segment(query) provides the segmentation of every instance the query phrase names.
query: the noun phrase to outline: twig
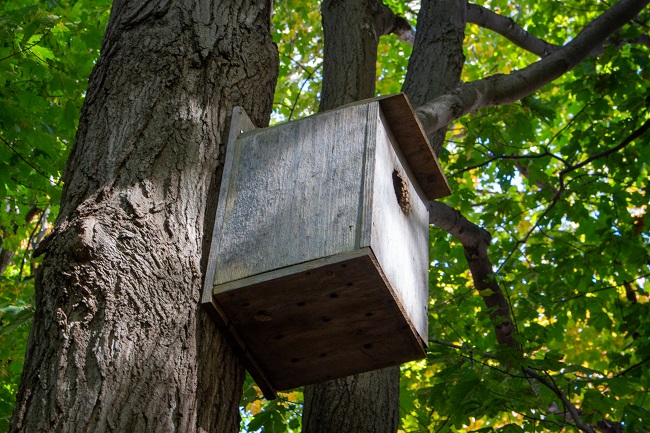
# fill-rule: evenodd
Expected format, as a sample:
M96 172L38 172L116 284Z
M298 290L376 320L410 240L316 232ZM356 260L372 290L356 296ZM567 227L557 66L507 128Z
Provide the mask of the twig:
M441 345L459 350L467 351L474 355L473 350L467 346L462 346L447 342L435 339L428 339L429 342L434 344ZM478 353L478 355L485 358L497 360L497 357L491 354L487 353Z
M603 291L614 289L620 287L624 285L624 284L612 285L608 286L581 293L576 294L576 295L569 298L561 299L557 299L553 301L554 303L567 302L573 300L578 299L587 295ZM639 275L639 276L630 281L636 281L645 278L650 277L650 273Z
M586 424L581 420L580 415L576 407L569 401L565 395L557 386L554 382L550 382L545 378L528 368L521 369L523 370L524 374L535 379L556 394L570 414L576 426L587 433L595 433L592 427Z
M322 63L319 65L311 71L304 69L307 73L308 74L301 84L298 92L292 106L287 120L291 120L291 119L293 115L299 99L302 93L303 89L307 82L309 82L318 69L322 66Z
M650 356L648 357L638 363L631 366L621 372L616 374L615 377L618 377L623 376L629 372L630 371L650 361Z
M31 48L39 44L44 38L50 34L52 29L47 29L43 36L37 41L30 45L3 58L0 58L0 62L8 59L12 57L23 53L27 51L31 52ZM31 53L35 55L33 52Z
M25 158L13 148L9 142L5 140L2 136L0 136L0 140L15 154L29 166L33 169L39 174L49 180L50 180L50 177L45 174L33 165Z
M566 168L559 173L560 179L563 179L565 175L582 167L598 159L606 157L621 150L645 133L650 127L650 119L648 119L637 129L627 137L618 145L590 157L584 161Z

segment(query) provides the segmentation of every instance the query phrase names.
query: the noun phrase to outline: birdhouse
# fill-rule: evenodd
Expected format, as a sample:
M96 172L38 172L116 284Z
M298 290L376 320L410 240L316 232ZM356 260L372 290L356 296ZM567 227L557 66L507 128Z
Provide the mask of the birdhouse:
M203 300L213 317L228 333L254 379L267 397L273 398L277 391L394 365L425 357L428 322L428 201L450 194L449 187L411 106L403 93L361 102L269 128L256 129L241 108L234 109L216 216Z

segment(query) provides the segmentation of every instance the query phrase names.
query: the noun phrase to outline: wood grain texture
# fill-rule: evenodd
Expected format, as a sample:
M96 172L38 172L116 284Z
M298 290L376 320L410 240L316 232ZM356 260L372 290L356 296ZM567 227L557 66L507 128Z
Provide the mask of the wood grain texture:
M275 389L283 390L357 373L385 367L424 357L425 351L414 329L406 319L388 283L370 249L363 249L255 276L243 281L233 282L215 288L215 300L228 317L230 324L239 331L244 349L253 353Z
M368 106L362 105L329 112L298 121L241 135L233 146L233 166L227 180L222 228L217 250L215 285L354 249L359 236L361 216L359 202L364 193L364 163Z
M381 108L403 154L415 177L429 200L445 197L451 194L451 190L437 159L418 119L408 99L404 93L378 98Z
M406 316L413 322L423 342L428 341L428 268L429 264L428 231L429 214L422 191L413 180L413 174L387 126L383 113L377 120L376 154L373 184L373 199L371 247L390 285L394 289ZM405 187L404 193L409 196L410 210L408 214L403 211L397 198L393 178L395 172L400 176Z
M205 274L202 302L210 309L212 305L212 296L217 260L216 255L219 250L219 246L223 233L223 227L225 207L227 202L226 200L220 200L216 211L215 222L209 256ZM242 107L234 107L228 137L228 149L235 145L237 138L245 132L255 129L255 126ZM222 181L230 178L233 166L235 151L226 152L220 192L219 193L220 197L227 197L229 185L227 181ZM211 315L215 315L215 311L211 311Z

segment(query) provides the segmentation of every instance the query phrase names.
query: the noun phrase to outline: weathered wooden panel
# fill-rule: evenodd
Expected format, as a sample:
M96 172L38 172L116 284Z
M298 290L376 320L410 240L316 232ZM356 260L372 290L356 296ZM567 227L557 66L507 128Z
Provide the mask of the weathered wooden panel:
M228 203L228 191L232 189L229 180L230 180L236 154L234 145L238 137L246 131L254 130L255 126L245 112L241 107L234 107L232 115L228 141L233 151L227 151L225 160L219 196L219 201L216 212L208 263L207 265L202 302L212 310L212 295L217 265L217 259L222 238L224 234L224 214Z
M426 345L428 333L428 267L429 261L428 250L428 209L423 198L422 190L413 181L414 177L401 152L382 114L377 120L376 155L374 162L372 226L371 247L390 285L394 289L406 316L411 320L422 340ZM409 203L400 203L401 200Z
M404 94L398 94L377 98L387 121L398 143L408 165L412 170L414 177L424 192L426 198L431 200L451 195L451 190L437 159L410 103Z
M273 386L280 390L397 364L424 357L425 353L419 338L404 316L390 290L385 287L387 283L369 247L256 276L215 287L215 299L227 316L233 328L247 330L242 337L244 350L257 354L257 360Z
M368 104L334 111L310 118L244 134L235 141L233 164L228 179L224 178L229 187L226 193L221 237L217 247L216 276L215 285L302 262L353 250L360 239L361 205L364 195L364 160L369 130L367 126Z

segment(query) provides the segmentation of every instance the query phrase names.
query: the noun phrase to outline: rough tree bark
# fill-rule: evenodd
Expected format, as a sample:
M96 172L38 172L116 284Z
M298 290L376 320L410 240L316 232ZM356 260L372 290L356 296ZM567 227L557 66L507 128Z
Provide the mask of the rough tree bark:
M363 99L373 97L375 92L377 49L380 36L396 29L395 15L379 0L324 0L321 8L325 38L323 84L320 110L325 110ZM356 433L361 432L392 433L396 431L399 418L399 366L384 369L338 379L306 387L303 417L303 433Z
M119 431L150 432L234 432L239 430L238 406L244 370L200 306L203 246L210 233L219 176L214 174L223 151L233 105L241 105L260 127L268 122L277 71L277 51L271 41L269 1L239 0L216 2L205 0L115 0L102 46L101 55L93 72L75 144L64 175L65 184L60 213L52 235L39 248L45 256L36 281L36 314L28 344L26 363L10 431L92 432Z
M408 69L402 89L415 107L448 93L458 87L465 58L463 51L463 45L465 26L465 20L466 0L422 0L420 8L413 51L409 60ZM446 128L442 128L429 135L430 142L437 156L443 147Z

